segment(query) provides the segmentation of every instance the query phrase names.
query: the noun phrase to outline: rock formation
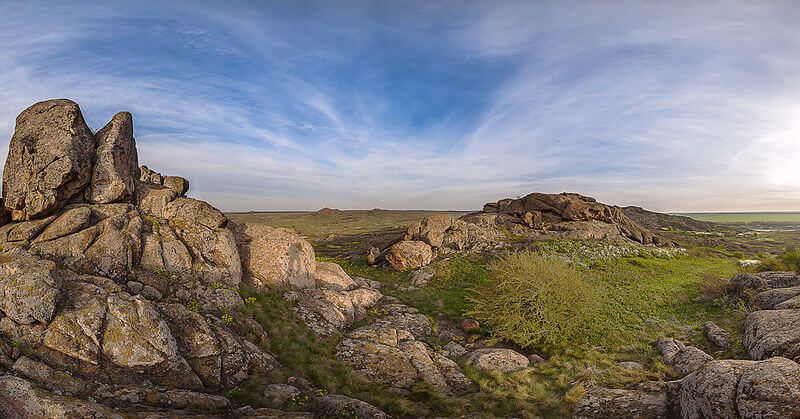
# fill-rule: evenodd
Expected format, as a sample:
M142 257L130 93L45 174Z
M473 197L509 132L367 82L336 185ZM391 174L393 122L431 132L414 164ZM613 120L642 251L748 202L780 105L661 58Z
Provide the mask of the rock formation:
M367 256L368 263L376 264L385 259L394 269L401 271L412 270L425 266L437 257L455 252L492 250L508 246L506 235L509 233L534 239L556 238L589 239L634 243L646 245L659 244L659 238L646 228L629 218L621 208L600 203L593 198L571 193L553 194L533 193L519 199L505 199L485 205L482 211L468 214L456 219L446 214L435 214L411 225L402 241L390 245L385 250L371 249Z
M524 197L516 199L505 199L485 205L482 212L472 214L462 217L463 220L481 225L503 225L515 234L528 235L536 233L565 238L619 240L627 239L642 244L658 244L658 238L651 232L628 217L621 208L600 203L593 198L571 193L552 194L532 193Z
M324 321L336 331L350 325L381 297L379 291L359 286L340 269L324 264L315 278L316 263L310 245L289 231L234 224L210 204L185 196L189 182L178 176L164 176L146 167L139 168L131 114L121 111L95 135L86 125L77 104L63 98L35 104L19 115L3 177L3 207L11 222L0 227L0 375L0 417L125 417L128 413L185 416L191 412L206 414L260 415L257 409L231 411L231 403L223 394L255 374L264 374L279 365L265 349L268 338L256 320L234 316L244 303L238 292L243 280L260 289L277 286L304 287ZM331 397L317 402L318 408L335 410L350 405L367 412L375 408L353 399Z

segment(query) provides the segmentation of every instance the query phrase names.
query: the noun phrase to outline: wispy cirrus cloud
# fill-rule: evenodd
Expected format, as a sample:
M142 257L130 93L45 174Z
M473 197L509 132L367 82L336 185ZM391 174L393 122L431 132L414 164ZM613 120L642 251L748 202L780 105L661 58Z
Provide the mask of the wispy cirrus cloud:
M7 147L16 114L36 100L67 96L81 104L91 126L98 129L116 110L133 111L141 161L155 169L191 178L193 194L228 210L343 208L477 208L485 201L537 191L578 191L617 204L638 204L661 210L732 210L799 209L800 173L796 168L800 130L800 41L794 31L800 8L789 2L726 2L659 5L636 2L369 2L163 2L121 6L112 2L39 2L0 5L0 142Z

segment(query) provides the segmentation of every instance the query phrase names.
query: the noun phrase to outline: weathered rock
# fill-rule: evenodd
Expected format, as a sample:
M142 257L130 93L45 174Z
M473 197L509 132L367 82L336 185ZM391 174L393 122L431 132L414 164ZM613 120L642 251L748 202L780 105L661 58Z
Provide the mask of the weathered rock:
M331 396L318 397L314 399L314 413L320 417L351 417L376 418L389 418L391 417L379 409L363 401L340 395L329 395Z
M431 270L425 269L417 269L419 270L412 271L409 276L409 282L414 286L421 287L427 285L429 280L430 280L435 276L435 272Z
M309 328L321 335L328 336L345 329L366 315L366 309L375 304L382 296L378 291L366 288L360 288L350 291L340 291L324 288L288 292L284 295L286 299L294 302L294 310Z
M162 185L176 192L179 196L183 196L188 192L189 188L189 184L188 180L182 177L176 176L165 176L162 180Z
M477 331L480 330L480 324L477 320L473 319L464 319L460 324L460 326L461 330L467 333L472 333Z
M483 349L478 349L466 355L466 360L470 362L480 369L486 371L493 371L510 372L524 368L529 367L529 360L523 355L510 349L496 348L485 348Z
M461 345L455 342L450 341L445 345L443 355L450 358L455 358L462 357L467 354L468 350Z
M101 351L100 344L101 335L107 311L106 301L108 297L108 290L91 283L74 280L66 283L67 306L57 314L49 326L44 337L44 345L49 348L73 358L96 365Z
M576 403L573 413L573 418L580 419L632 418L643 419L670 418L670 401L667 393L663 391L657 392L648 392L632 389L612 389L596 387L591 389Z
M438 247L442 246L444 240L445 232L452 227L457 220L448 214L435 214L424 218L419 222L413 224L408 229L406 240L412 241L416 240L424 242L432 247Z
M281 408L288 404L294 398L300 395L300 390L296 387L286 384L270 384L265 386L262 392L262 398L267 407L276 408Z
M769 418L794 417L800 415L800 365L783 358L774 358L761 362L733 360L713 361L708 363L700 369L683 380L681 391L681 407L684 417L762 417Z
M317 286L340 291L347 291L357 288L358 286L353 280L338 264L331 262L319 262L316 264L315 275L314 273Z
M370 247L370 248L367 253L366 257L366 261L368 265L374 265L378 263L378 258L380 257L381 253L380 249L376 247Z
M17 323L26 324L37 322L46 324L50 322L55 312L58 299L60 295L61 279L57 273L55 263L40 259L24 251L0 254L0 309L4 315Z
M138 208L148 215L164 218L164 211L168 204L177 198L178 194L174 190L158 185L153 184L146 182L137 182L135 188L135 203Z
M34 220L8 225L10 229L6 238L8 242L18 242L31 241L45 229L50 223L56 219L56 216L51 216L38 220Z
M464 392L474 389L473 384L460 370L456 364L443 356L434 352L423 343L416 340L408 330L374 324L351 331L337 347L337 357L350 365L368 379L402 389L408 389L419 381L424 381L437 390L445 393Z
M415 339L423 340L432 334L433 327L428 317L421 313L416 308L401 304L384 304L379 307L386 313L375 320L372 325L386 327L393 327L411 333Z
M0 377L0 417L17 418L104 418L124 419L122 415L109 408L96 403L65 396L60 396L48 391L37 388L28 381L14 376L6 375Z
M52 368L46 364L35 361L25 356L20 356L13 365L11 370L18 375L20 375L49 390L72 396L85 394L90 391L91 385L83 380Z
M135 182L139 177L138 155L133 134L133 126L132 115L127 112L119 112L113 116L110 122L95 135L97 146L96 155L91 182L90 201L97 204L104 204L118 202L129 202L134 198Z
M760 360L775 356L781 356L792 359L800 358L800 317L800 309L790 310L767 310L757 311L749 314L745 322L745 328L743 343L752 359Z
M221 350L216 335L203 316L198 313L188 310L185 306L178 304L161 304L158 309L170 319L169 326L171 331L176 340L179 349L189 364L205 385L212 388L217 387L221 384L222 380Z
M532 193L521 198L515 199L505 199L484 205L483 213L515 215L517 223L531 228L543 223L551 225L552 230L569 231L563 237L582 238L611 239L622 237L644 244L658 243L658 239L651 232L628 217L621 208L600 203L592 198L572 193L550 194Z
M163 179L162 175L154 170L150 169L146 166L140 166L140 175L139 179L140 181L154 184L158 185L162 185Z
M751 300L751 304L763 310L770 310L776 308L777 305L800 295L800 286L793 286L795 287L777 288L763 291L755 295Z
M248 280L255 286L261 289L266 289L283 286L291 286L301 288L315 287L314 277L316 266L313 248L309 243L294 232L284 228L275 228L257 224L243 223L235 226L234 231L234 236L240 252L243 269Z
M428 265L433 260L433 252L431 246L424 242L420 241L401 241L391 246L385 257L394 269L400 271L415 269Z
M57 239L72 234L89 227L92 221L92 212L90 208L85 206L81 206L65 211L46 227L44 231L35 238L34 242L39 242Z
M705 322L703 325L703 330L706 337L712 344L720 348L727 349L731 347L733 342L733 339L730 333L720 327L712 322Z
M181 228L181 224L199 224L210 229L215 229L224 226L228 219L217 209L205 202L191 198L180 197L173 200L164 207L163 216L169 220L179 228Z
M685 376L695 371L714 358L697 348L692 346L687 346L675 339L661 339L655 344L662 354L665 363L675 368L678 373L681 377Z
M140 297L127 298L114 295L108 298L108 304L107 325L104 332L103 341L103 352L113 362L118 365L130 368L148 367L160 364L177 357L177 348L176 343L167 325L152 305Z
M91 179L91 173L95 150L95 140L83 117L77 104L66 99L57 99L37 103L22 112L17 118L14 135L9 145L9 152L3 175L3 201L6 211L10 212L14 221L29 220L43 217L62 207L73 198L80 199Z
M736 404L739 415L744 418L777 418L800 417L800 365L785 358L771 358L771 359L753 364L744 370L738 382Z
M729 284L730 291L733 295L746 300L760 292L772 289L800 286L800 276L793 272L785 272L776 271L772 272L764 272L748 274L740 274L736 275L730 279Z
M775 305L774 309L778 310L793 309L800 309L800 295L798 295Z

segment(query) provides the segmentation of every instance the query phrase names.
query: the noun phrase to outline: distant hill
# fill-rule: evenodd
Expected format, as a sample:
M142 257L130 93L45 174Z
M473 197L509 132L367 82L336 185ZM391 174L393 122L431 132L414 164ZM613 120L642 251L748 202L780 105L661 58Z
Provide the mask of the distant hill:
M712 222L696 220L689 217L655 212L643 209L644 208L633 206L622 207L624 213L639 224L651 230L656 230L668 229L688 231L708 231L716 229L716 225Z
M317 210L315 214L320 216L327 217L345 217L349 216L343 211L338 209L332 209L327 207Z

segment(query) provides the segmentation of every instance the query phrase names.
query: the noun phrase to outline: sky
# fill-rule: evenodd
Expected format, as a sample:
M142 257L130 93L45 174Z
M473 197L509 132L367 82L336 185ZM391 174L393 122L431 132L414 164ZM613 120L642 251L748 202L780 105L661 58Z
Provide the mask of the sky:
M65 96L79 103L90 127L97 131L119 110L132 111L140 162L155 170L190 179L192 195L227 211L345 209L476 209L490 201L537 192L577 192L610 204L639 206L660 211L727 211L800 210L800 3L793 1L404 1L175 1L97 2L0 0L0 159L5 157L17 114L37 101Z

